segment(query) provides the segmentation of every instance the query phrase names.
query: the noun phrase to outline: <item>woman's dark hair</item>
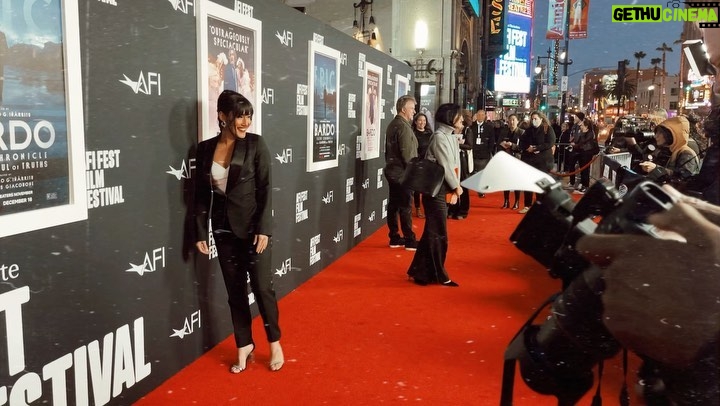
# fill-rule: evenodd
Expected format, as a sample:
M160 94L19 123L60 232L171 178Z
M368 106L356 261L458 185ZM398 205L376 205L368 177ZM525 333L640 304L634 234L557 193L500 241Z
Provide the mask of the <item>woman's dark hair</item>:
M435 118L436 122L442 123L451 127L454 125L454 121L457 115L460 114L461 108L459 105L452 103L446 103L439 106L436 113Z
M231 90L224 90L217 99L217 111L225 113L227 117L227 122L233 122L235 118L245 115L249 115L252 119L254 112L252 104L248 99L239 93ZM218 117L218 124L222 127L221 121Z
M427 115L421 112L416 114L415 115L413 118L413 124L417 121L420 116L425 117L427 123Z

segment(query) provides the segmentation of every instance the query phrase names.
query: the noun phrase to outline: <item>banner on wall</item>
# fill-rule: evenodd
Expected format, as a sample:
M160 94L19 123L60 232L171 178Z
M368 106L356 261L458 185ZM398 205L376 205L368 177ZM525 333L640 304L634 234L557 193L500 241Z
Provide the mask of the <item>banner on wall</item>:
M410 88L409 86L410 82L408 77L400 75L396 75L395 82L395 90L396 88L395 96L395 100L393 100L393 106L397 100L402 96L406 95L410 93Z
M529 93L530 89L532 60L531 55L533 0L509 0L508 5L506 34L508 52L500 57L495 64L494 90L512 93Z
M307 147L307 171L310 172L338 166L338 154L339 100L338 95L340 75L340 52L314 41L309 41L309 67L308 71L309 81L308 103L310 107L308 114Z
M383 69L375 65L365 62L365 73L363 77L363 93L364 101L363 105L361 141L361 159L366 160L380 157L380 132L381 110L380 100L382 92L382 85Z
M507 12L507 4L508 0L492 0L487 2L488 6L487 21L487 26L488 46L487 55L491 57L496 57L505 53L506 49L506 33L505 35Z
M0 113L0 237L31 231L87 219L87 206L85 192L84 140L77 1L52 2L43 8L25 7L19 2L8 2L0 10Z
M201 133L198 140L210 139L220 132L217 116L217 99L221 92L226 89L236 91L244 96L252 103L254 111L253 122L248 131L261 134L262 105L261 100L261 34L262 22L211 2L198 2L199 15L198 21L199 29L198 47L199 51L199 111Z

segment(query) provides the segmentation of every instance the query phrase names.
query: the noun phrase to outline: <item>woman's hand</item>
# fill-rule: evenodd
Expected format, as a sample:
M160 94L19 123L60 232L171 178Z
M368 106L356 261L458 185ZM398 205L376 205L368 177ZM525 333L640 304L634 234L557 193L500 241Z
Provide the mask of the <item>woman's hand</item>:
M461 186L459 186L455 189L455 193L458 197L463 194L463 190Z
M203 254L208 255L209 253L209 249L206 241L199 241L195 243L198 250L199 251Z
M259 254L263 253L266 248L267 248L269 240L269 239L268 235L256 234L254 238L254 242L253 243L256 247L256 252Z

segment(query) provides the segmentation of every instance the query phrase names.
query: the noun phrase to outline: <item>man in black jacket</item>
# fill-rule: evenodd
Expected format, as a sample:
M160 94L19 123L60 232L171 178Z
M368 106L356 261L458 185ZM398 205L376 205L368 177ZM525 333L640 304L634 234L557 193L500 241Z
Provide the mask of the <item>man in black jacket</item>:
M387 208L387 223L389 230L390 248L398 248L404 246L406 250L415 251L417 247L417 242L415 234L412 229L412 191L404 187L399 183L409 161L417 156L418 143L410 124L415 113L416 102L413 96L406 95L399 98L396 103L397 115L389 124L386 131L385 150L386 165L384 169L384 174L388 181L389 191L389 196ZM399 229L402 229L403 237L399 233ZM401 220L398 227L398 216Z
M477 172L484 169L496 151L498 141L493 123L487 121L486 113L484 109L479 109L475 115L475 121L471 123L469 132L470 138L465 142L472 146L474 166L473 172ZM484 193L478 193L479 197L484 197Z

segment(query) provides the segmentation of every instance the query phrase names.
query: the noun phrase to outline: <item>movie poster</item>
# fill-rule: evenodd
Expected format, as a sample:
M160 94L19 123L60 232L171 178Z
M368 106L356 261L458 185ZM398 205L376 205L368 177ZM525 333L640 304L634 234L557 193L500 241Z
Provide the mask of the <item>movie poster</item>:
M83 158L84 148L77 1L64 1L53 0L27 5L19 1L5 1L0 9L0 237L87 219Z
M311 110L308 115L307 150L307 171L310 172L338 166L338 147L339 99L338 95L340 67L340 52L313 41L309 41L309 98L308 102Z
M381 86L382 86L381 80L383 76L383 72L382 68L366 62L365 65L365 74L363 80L363 88L364 98L362 119L361 154L361 159L366 160L380 157L380 130L381 108L380 99L382 92Z
M220 132L217 116L217 98L223 90L233 90L243 95L252 103L254 111L253 122L248 131L261 134L261 74L260 70L261 56L260 48L261 38L261 22L257 20L210 2L203 2L199 7L201 15L199 19L200 29L200 57L199 76L201 129L200 140L211 138Z
M406 95L410 93L409 81L408 77L400 75L396 75L395 86L396 91L395 96L395 100L393 100L393 105L401 96Z

